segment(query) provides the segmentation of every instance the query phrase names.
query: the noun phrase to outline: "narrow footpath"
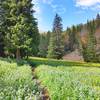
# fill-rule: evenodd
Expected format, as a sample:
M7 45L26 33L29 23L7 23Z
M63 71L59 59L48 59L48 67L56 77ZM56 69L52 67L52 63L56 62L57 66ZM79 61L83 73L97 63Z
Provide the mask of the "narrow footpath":
M33 66L32 69L33 81L36 81L37 86L41 88L40 93L41 94L39 100L51 100L49 96L48 90L44 87L41 86L41 81L37 79L39 78L35 75L35 68Z

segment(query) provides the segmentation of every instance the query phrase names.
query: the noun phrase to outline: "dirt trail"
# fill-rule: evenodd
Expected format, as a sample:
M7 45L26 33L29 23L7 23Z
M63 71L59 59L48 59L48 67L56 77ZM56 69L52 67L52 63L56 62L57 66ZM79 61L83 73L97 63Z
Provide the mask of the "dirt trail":
M35 74L35 68L32 68L33 80L36 80L37 85L40 87L41 87L41 92L41 95L40 100L50 100L49 94L47 89L44 87L42 87L41 86L41 81L39 80L38 79L36 75Z

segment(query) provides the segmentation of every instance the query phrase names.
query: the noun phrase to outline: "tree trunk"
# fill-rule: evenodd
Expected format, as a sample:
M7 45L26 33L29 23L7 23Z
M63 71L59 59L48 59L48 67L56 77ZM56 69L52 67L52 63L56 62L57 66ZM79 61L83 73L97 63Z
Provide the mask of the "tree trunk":
M17 47L16 54L16 59L19 60L21 59L20 53L20 49L18 48Z

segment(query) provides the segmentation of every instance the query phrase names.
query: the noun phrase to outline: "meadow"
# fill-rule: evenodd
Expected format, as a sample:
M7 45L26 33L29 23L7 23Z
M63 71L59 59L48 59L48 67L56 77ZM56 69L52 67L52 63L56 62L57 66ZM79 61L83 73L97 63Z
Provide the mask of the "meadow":
M48 90L51 100L100 100L100 69L98 68L90 67L92 68L88 67L84 67L70 66L71 67L62 66L54 67L46 65L41 65L36 68L36 75L38 76L39 80L41 80L43 86L47 86L46 87Z
M36 100L37 97L37 100L40 96L40 92L41 92L35 80L33 82L32 77L33 77L32 74L31 68L30 66L26 64L22 65L23 64L18 64L14 61L5 59L0 59L0 100Z
M34 67L36 67L36 66L44 64L44 65L57 66L64 66L68 67L73 66L82 67L80 66L85 67L98 67L99 68L100 67L100 63L89 63L78 61L69 61L63 60L59 59L61 60L51 59L45 58L33 57L29 57L28 61L30 64L31 65Z
M62 60L48 59L42 58L30 57L29 60L30 64L34 67L35 65L36 67L35 73L41 82L44 87L45 85L49 93L51 100L99 100L100 98L100 64L98 63L92 63L80 62L66 61Z
M43 93L43 89L44 87L47 92L47 95L50 97L50 100L100 100L100 64L98 63L90 63L80 62L66 61L60 60L48 59L42 58L30 57L28 60L28 62L24 60L25 61L16 62L16 60L0 58L0 100L49 100L47 99L43 99L43 95L47 96L46 95L46 92L44 95ZM36 69L32 72L32 67ZM36 82L39 81L39 84ZM34 77L35 79L32 78Z

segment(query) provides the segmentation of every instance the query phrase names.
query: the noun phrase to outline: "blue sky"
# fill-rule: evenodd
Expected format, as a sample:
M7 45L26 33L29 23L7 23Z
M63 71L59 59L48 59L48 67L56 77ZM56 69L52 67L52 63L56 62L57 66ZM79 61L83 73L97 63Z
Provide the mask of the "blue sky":
M52 26L54 17L57 12L62 18L63 20L62 24L63 22L63 28L64 30L68 27L72 26L74 23L74 25L82 23L86 23L87 20L91 20L91 19L95 18L96 14L99 13L100 13L100 0L33 0L33 2L35 5L34 9L36 10L35 16L38 20L38 23L39 31L42 32L50 30L52 30Z

